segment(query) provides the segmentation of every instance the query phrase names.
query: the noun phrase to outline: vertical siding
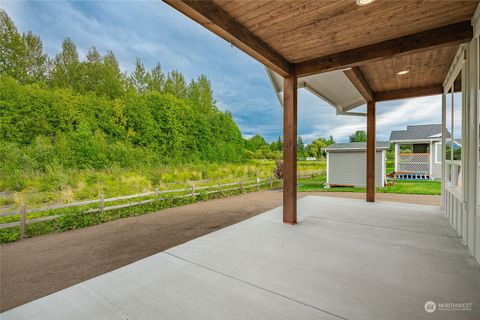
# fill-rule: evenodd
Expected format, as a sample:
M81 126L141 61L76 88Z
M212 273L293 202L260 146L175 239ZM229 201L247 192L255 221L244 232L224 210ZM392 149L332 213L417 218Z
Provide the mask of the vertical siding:
M435 163L435 159L433 160L432 169L432 174L433 178L437 179L441 179L442 164L441 163L437 164Z
M330 151L328 157L329 157L328 166L328 174L329 184L338 185L351 185L359 187L365 187L366 183L366 152L362 151L340 152ZM382 159L383 151L376 151L376 186L383 187L383 182L385 169L382 169L385 163Z

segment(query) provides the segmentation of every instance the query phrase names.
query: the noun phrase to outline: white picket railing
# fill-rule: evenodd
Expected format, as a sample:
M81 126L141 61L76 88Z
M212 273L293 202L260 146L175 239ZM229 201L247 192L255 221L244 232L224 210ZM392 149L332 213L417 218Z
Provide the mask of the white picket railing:
M428 174L430 171L430 153L400 153L398 160L398 172L403 173L421 173Z

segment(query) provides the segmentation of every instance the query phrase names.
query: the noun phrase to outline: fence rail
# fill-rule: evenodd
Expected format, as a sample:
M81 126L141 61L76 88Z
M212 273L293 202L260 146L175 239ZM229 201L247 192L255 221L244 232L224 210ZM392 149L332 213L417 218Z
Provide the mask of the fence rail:
M64 204L54 205L37 208L27 209L26 205L22 204L19 211L6 212L0 213L0 217L4 217L20 215L19 221L0 224L0 229L16 226L20 226L20 236L24 238L25 229L26 225L33 223L53 220L65 215L61 213L42 217L28 219L28 214L74 207L79 207L92 204L98 204L98 208L94 208L78 213L84 214L100 212L131 207L151 203L155 201L201 196L203 190L206 195L224 192L235 191L245 192L249 189L256 188L258 192L263 185L269 184L272 189L274 183L282 180L272 177L268 178L234 182L230 183L221 183L214 185L197 187L193 184L189 187L170 190L163 190L159 191L156 187L153 191L143 193L114 197L104 198L103 192L98 199L87 200ZM111 202L148 197L154 196L153 198L132 202L108 206L104 204ZM323 173L322 171L308 175L298 175L297 178L312 178ZM182 193L179 195L167 197L161 197L165 195L177 194Z

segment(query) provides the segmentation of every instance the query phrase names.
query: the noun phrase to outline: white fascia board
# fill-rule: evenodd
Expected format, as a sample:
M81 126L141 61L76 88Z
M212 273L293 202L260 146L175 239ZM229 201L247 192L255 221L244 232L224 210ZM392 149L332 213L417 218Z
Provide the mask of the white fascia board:
M418 144L429 143L432 141L439 141L442 139L440 138L436 139L427 139L409 140L390 140L390 143L407 144Z

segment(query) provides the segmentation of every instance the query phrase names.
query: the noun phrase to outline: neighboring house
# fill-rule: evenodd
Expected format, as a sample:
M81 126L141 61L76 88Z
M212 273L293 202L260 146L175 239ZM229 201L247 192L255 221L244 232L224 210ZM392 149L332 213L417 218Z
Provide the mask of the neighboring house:
M417 125L407 126L407 130L392 131L390 137L390 142L394 144L395 154L394 158L395 166L395 177L402 179L441 179L442 161L442 124L428 124L426 125Z
M366 187L366 142L354 142L352 143L336 143L331 145L324 149L327 154L327 186L343 186ZM386 152L389 148L390 142L376 142L376 161L375 165L376 177L376 187L384 187L386 183Z

